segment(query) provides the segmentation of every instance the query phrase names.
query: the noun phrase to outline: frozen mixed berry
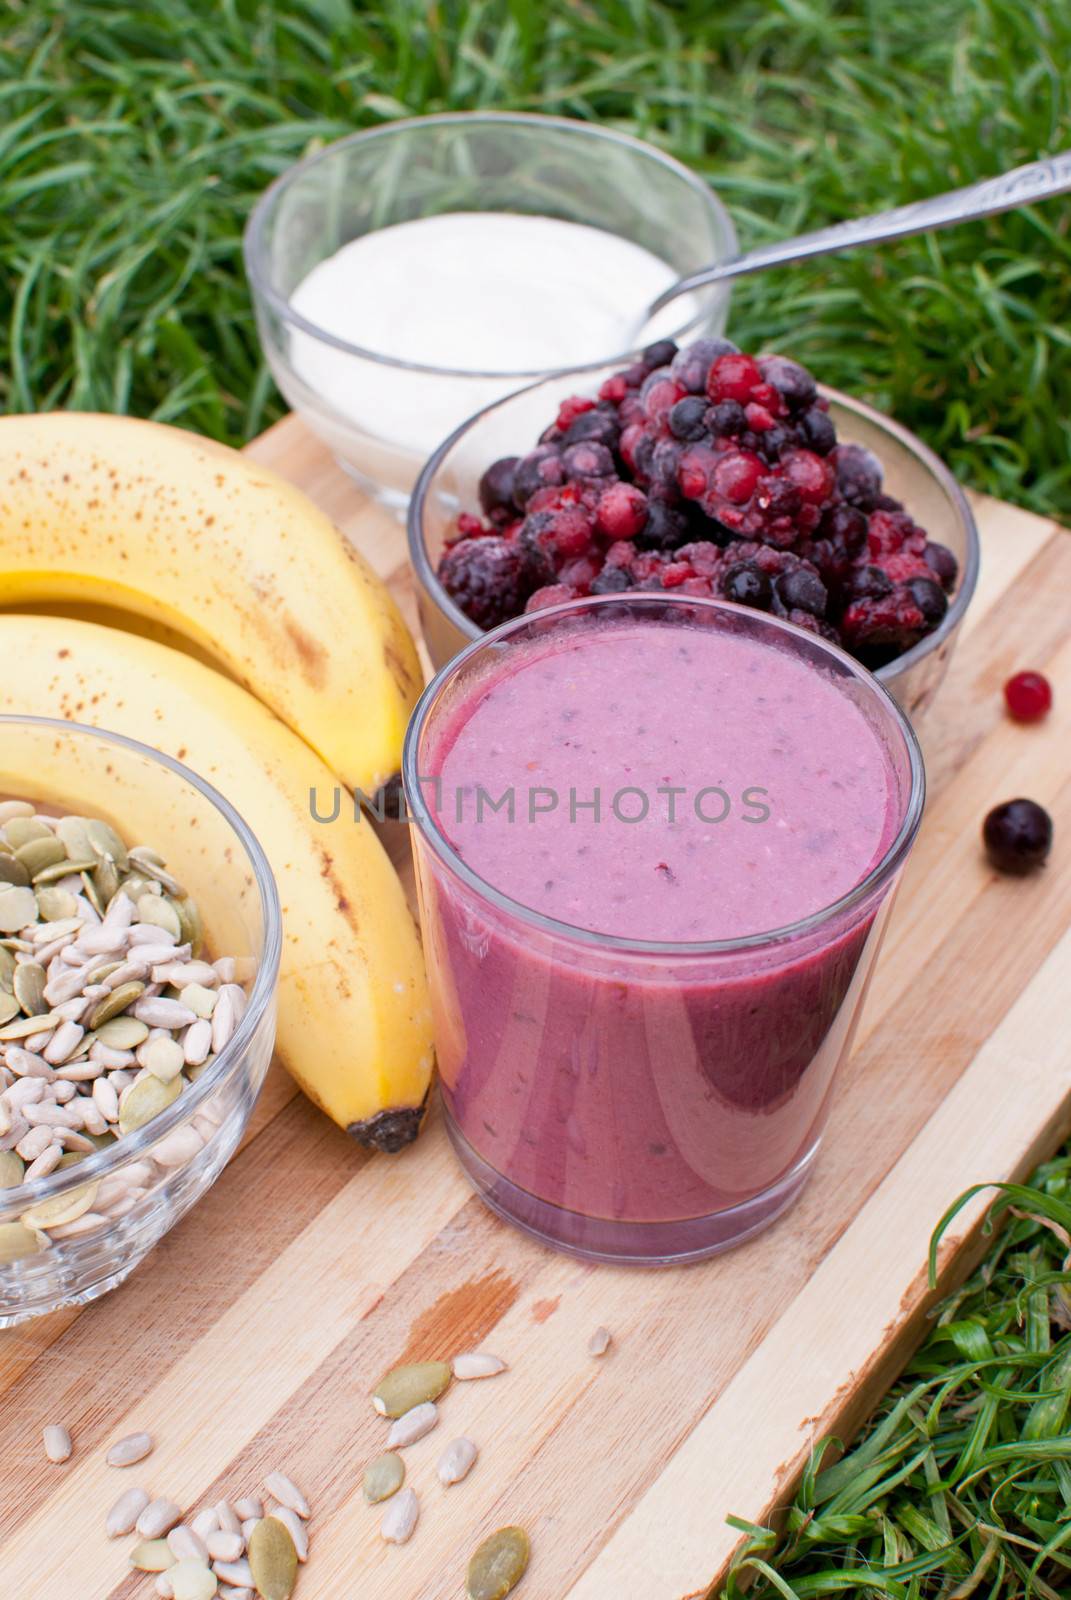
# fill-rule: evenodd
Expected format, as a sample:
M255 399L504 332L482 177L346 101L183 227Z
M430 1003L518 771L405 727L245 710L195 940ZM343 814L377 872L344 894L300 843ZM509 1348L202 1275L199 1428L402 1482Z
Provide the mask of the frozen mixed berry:
M528 502L539 489L563 484L566 474L560 451L552 444L541 444L516 463L514 474L514 504L521 512L525 509Z
M688 395L676 402L669 411L667 418L669 430L678 440L691 441L703 437L707 432L706 415L709 408L706 400L702 396Z
M941 583L946 592L950 592L954 586L958 572L958 563L953 553L940 543L929 541L923 551L923 557L927 564Z
M572 480L578 480L608 478L614 474L614 461L610 450L603 444L588 439L568 446L563 452L562 461L567 477Z
M727 569L722 580L722 591L727 600L761 609L768 609L772 596L770 580L764 571L752 562L737 562Z
M638 489L622 482L616 482L600 494L595 509L595 524L598 531L607 539L612 541L635 538L643 529L648 519L648 500L646 495Z
M983 842L991 864L1005 873L1024 874L1043 864L1049 855L1053 839L1053 824L1048 812L1032 799L1017 798L994 807L986 816L983 826Z
M567 602L577 597L576 591L564 584L553 584L539 588L530 596L524 609L529 613Z
M703 339L695 342L679 351L670 364L673 378L690 394L706 394L710 368L716 360L727 354L739 354L737 347L728 340L720 339Z
M730 353L718 357L711 366L707 381L707 392L712 401L734 400L743 405L753 398L755 391L763 386L763 376L756 362L748 355L741 353Z
M606 565L590 585L590 594L597 595L624 592L633 586L633 579L627 567Z
M788 407L793 411L805 408L815 400L817 391L814 378L806 368L791 359L776 354L759 358L758 365L762 377L776 389Z
M1016 721L1033 722L1045 717L1051 708L1053 699L1051 686L1043 675L1035 671L1025 670L1014 675L1004 684L1004 697L1009 713Z
M490 465L480 479L478 489L480 504L485 514L493 518L503 515L510 520L515 513L514 494L516 469L519 462L518 456L503 457Z
M528 591L528 583L525 559L517 544L497 536L461 540L447 551L440 566L439 575L446 590L464 612L483 629L490 629L523 610Z
M865 503L880 493L883 481L883 469L880 461L869 449L856 444L838 445L833 453L838 488L842 496L851 503Z

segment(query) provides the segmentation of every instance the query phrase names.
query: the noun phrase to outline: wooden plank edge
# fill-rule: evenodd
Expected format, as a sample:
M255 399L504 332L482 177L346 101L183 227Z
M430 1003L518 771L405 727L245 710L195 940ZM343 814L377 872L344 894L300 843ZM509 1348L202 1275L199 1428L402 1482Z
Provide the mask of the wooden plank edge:
M932 1174L941 1173L942 1210L974 1183L1021 1180L1071 1132L1071 1050L1063 1033L1071 932L1051 953L934 1116L886 1177L785 1314L730 1382L640 1501L628 1513L564 1600L603 1600L612 1593L642 1593L651 1600L694 1600L715 1593L742 1538L722 1520L734 1511L759 1521L775 1518L792 1493L815 1441L831 1433L847 1439L866 1417L915 1346L932 1306L975 1266L988 1245L981 1228L993 1194L979 1195L959 1214L940 1251L938 1290L931 1294L924 1265L936 1214L929 1199L914 1213L904 1213L902 1193L932 1193ZM783 1446L803 1414L807 1420L798 1449L786 1459ZM823 1361L823 1349L837 1349L836 1368ZM851 1339L844 1340L844 1318L856 1319ZM672 1538L652 1538L654 1529L672 1530ZM839 1340L827 1337L835 1322Z

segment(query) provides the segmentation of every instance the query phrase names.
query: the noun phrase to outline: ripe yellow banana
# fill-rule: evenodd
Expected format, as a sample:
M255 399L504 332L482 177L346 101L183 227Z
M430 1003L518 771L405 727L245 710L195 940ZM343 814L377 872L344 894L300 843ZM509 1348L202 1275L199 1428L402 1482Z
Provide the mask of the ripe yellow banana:
M0 681L0 713L26 713L76 721L128 735L181 760L225 794L255 833L275 872L283 910L284 936L279 995L278 1050L282 1061L309 1097L358 1140L379 1149L400 1149L419 1129L432 1068L433 1050L426 982L418 935L399 880L367 818L356 824L344 803L334 823L314 821L309 791L316 790L320 815L330 815L337 779L301 740L238 685L182 653L126 632L66 618L1 615L0 650L10 669ZM154 833L151 817L144 817L145 838L166 853L175 818Z
M317 751L348 786L371 792L397 772L406 723L422 683L415 647L386 588L330 522L302 493L271 472L235 452L175 428L123 417L68 413L0 418L0 607L73 602L137 613L183 637L242 683Z

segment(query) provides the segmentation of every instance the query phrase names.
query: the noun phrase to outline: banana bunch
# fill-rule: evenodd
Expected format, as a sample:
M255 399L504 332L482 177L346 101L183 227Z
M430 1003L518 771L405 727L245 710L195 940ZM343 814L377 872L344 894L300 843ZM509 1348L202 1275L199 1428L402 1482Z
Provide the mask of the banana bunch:
M71 612L88 605L119 627L63 615L0 614L0 649L12 667L0 689L0 710L76 720L136 738L181 760L221 790L256 833L275 871L285 915L278 1030L279 1056L308 1096L361 1141L381 1149L400 1149L419 1129L432 1069L430 1012L418 935L399 880L370 824L343 807L333 824L312 817L309 793L331 794L339 780L369 794L397 772L404 729L422 681L414 645L385 587L312 504L283 480L233 452L175 429L123 418L60 414L0 419L0 606Z

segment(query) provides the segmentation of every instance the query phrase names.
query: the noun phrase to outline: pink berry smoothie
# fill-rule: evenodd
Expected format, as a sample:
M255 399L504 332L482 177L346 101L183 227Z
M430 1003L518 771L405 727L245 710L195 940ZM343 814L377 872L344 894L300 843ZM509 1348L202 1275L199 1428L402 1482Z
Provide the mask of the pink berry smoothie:
M554 1244L614 1260L671 1260L707 1253L759 1227L792 1199L805 1178L825 1120L834 1073L848 1043L871 962L888 882L841 912L823 917L885 862L904 826L911 786L909 766L854 675L822 670L819 643L802 650L794 631L715 607L728 626L668 625L636 611L605 624L536 630L477 663L427 723L420 763L423 796L457 870L417 848L444 1104L464 1164L494 1206Z

